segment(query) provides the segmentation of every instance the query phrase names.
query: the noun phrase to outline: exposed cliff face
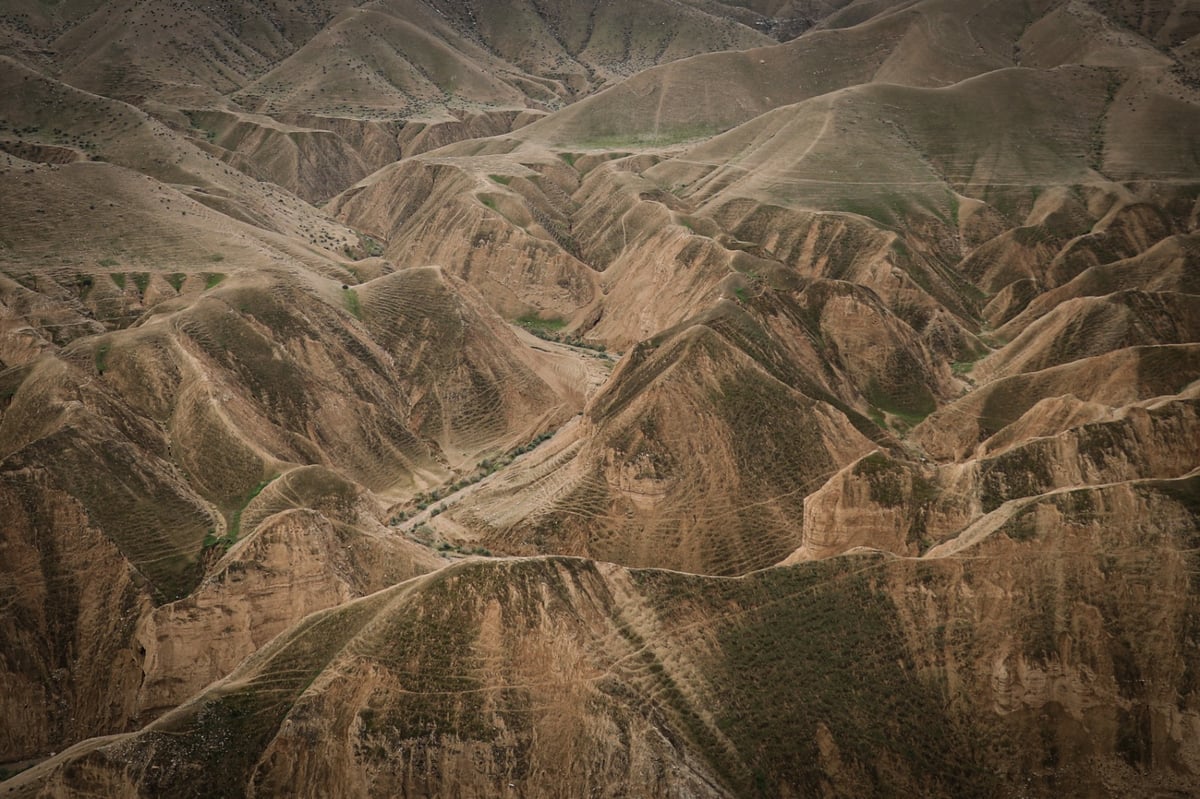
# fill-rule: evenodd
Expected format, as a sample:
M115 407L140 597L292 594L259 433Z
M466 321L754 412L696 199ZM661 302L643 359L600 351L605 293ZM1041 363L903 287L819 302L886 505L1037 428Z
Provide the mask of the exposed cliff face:
M511 788L529 797L572 794L597 784L635 785L644 796L739 795L749 791L790 792L1054 795L1137 790L1143 769L1153 769L1168 789L1184 790L1197 776L1192 734L1200 720L1191 663L1197 596L1193 583L1196 477L1061 492L1004 507L983 524L918 560L862 555L776 569L733 580L596 566L583 560L537 559L463 564L311 618L188 705L131 737L87 744L13 781L17 796L35 788L98 786L110 791L195 793L197 774L213 759L207 789L230 794L290 792L306 784L339 784L356 797L430 792L486 795ZM250 742L231 762L222 741Z
M528 350L467 287L433 269L409 271L343 289L297 261L280 271L217 273L124 274L65 272L7 285L6 372L0 435L5 506L13 520L4 533L13 554L0 569L19 611L5 617L5 681L13 690L13 716L28 722L5 728L4 759L18 760L100 732L119 732L155 717L234 668L244 657L304 616L443 565L442 559L384 526L387 505L372 490L406 497L570 417L583 400L576 388L559 394L556 360ZM92 314L118 302L141 318L108 330Z
M5 607L1 628L5 656L0 664L0 708L6 721L0 742L6 761L35 757L102 730L127 730L136 712L135 701L139 680L135 626L152 606L153 588L109 537L90 520L85 506L47 470L27 467L6 469L0 479L0 532L4 566L0 575Z
M216 8L23 4L0 20L0 191L0 764L46 760L0 787L12 795L199 796L1065 796L1192 795L1200 781L1197 519L1200 367L1197 14L1187 2L751 2L502 3L378 2Z
M398 537L379 522L382 510L372 497L336 473L315 466L293 469L272 483L241 514L244 529L251 531L209 568L204 582L186 598L163 606L141 620L137 633L144 672L137 699L141 719L151 719L178 705L210 683L227 675L244 659L302 617L440 567L445 564L425 548Z
M530 312L560 319L572 319L591 303L596 293L596 278L590 269L565 250L528 210L510 198L489 176L464 171L449 163L418 161L406 160L371 176L367 181L346 191L331 203L330 210L340 218L351 219L356 227L387 240L386 256L404 267L437 264L475 286L499 312L511 319Z

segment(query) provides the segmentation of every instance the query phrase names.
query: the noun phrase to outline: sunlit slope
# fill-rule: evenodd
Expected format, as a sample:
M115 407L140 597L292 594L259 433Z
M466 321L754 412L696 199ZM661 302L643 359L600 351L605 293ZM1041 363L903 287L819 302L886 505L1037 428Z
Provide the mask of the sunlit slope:
M653 337L628 353L607 387L589 404L584 424L560 435L528 459L523 468L452 507L448 516L489 548L512 553L563 552L636 565L654 565L706 573L742 573L775 561L800 544L804 499L842 467L878 446L895 447L884 420L901 427L925 416L953 392L949 373L910 328L868 293L847 283L818 281L808 284L754 287L754 295L738 291L707 314Z
M0 769L91 739L0 788L70 794L625 795L1191 795L1200 773L1195 661L1196 442L1200 436L1200 307L1196 306L1200 18L1187 1L978 3L956 0L585 3L382 1L360 5L12 4L0 32L0 518Z
M754 795L828 787L859 795L957 796L995 793L1001 780L1018 778L1035 794L1084 795L1103 788L1139 793L1153 783L1186 791L1192 747L1188 732L1163 724L1161 735L1142 737L1137 717L1155 724L1195 697L1196 685L1184 667L1196 596L1189 584L1193 478L1071 492L1029 503L958 549L920 561L861 555L761 572L736 581L654 571L628 571L565 558L464 564L307 619L244 664L233 676L138 734L88 742L8 783L20 797L41 789L237 795L248 786L286 793L328 783L355 797L413 792L483 794L518 789L527 796L571 795L598 783L634 786L647 796L672 795L683 784L700 796ZM1111 514L1154 520L1156 533L1121 533ZM1099 512L1089 520L1070 515L1085 503ZM1058 753L1085 751L1088 765ZM1055 723L1046 737L1039 735L1048 713ZM1055 578L1068 562L1076 579ZM879 731L880 712L887 715L889 734ZM1160 631L1152 645L1144 626Z
M4 506L12 519L4 538L15 554L0 579L23 594L7 638L20 656L2 678L14 696L52 697L18 711L28 721L4 740L5 756L16 758L151 717L228 670L301 613L327 606L440 565L437 555L385 528L387 502L442 482L489 454L505 451L572 416L583 401L578 390L561 388L555 360L530 351L468 287L434 269L413 269L360 283L354 272L368 262L338 262L328 251L220 214L163 184L110 164L37 165L9 157L5 170L23 191L3 195L12 224L4 230L4 279L0 283L0 357L5 367L0 433ZM195 663L206 636L227 629L226 616L238 619L219 655ZM113 703L98 707L89 678L97 669L113 676ZM155 605L179 600L184 606L148 619ZM62 249L61 230L72 230L71 250ZM307 586L303 599L286 597L297 586ZM246 581L244 572L280 578ZM93 591L94 584L111 585L116 593Z
M335 251L360 244L352 232L330 223L324 215L285 190L266 184L227 166L190 139L132 105L76 89L5 58L0 58L0 126L0 147L25 160L58 165L84 161L105 161L143 175L147 192L167 192L173 196L161 198L161 211L169 211L184 227L197 228L196 220L187 218L188 209L199 203L217 211L202 225L216 235L230 228L229 217L289 238L286 244L277 241L277 246L289 248L291 256L309 259L317 248ZM9 228L38 223L36 211L12 216ZM86 235L99 226L84 214L77 225ZM42 212L65 213L67 199ZM22 203L21 193L15 191L4 198L10 204Z
M724 131L770 110L844 88L870 82L941 88L978 75L1019 64L1013 50L1027 27L1059 4L1016 8L996 3L981 9L957 0L925 0L913 3L853 3L804 34L784 44L738 52L701 55L648 70L531 128L528 135L551 144L605 147L672 143Z
M330 201L330 214L386 242L383 253L401 266L435 264L473 284L496 309L511 319L527 314L541 314L560 322L577 317L597 298L596 274L575 256L543 206L527 206L521 197L508 192L511 177L486 174L490 161L459 163L458 159L442 160L431 155L399 162L374 174ZM521 175L537 179L529 168L517 166ZM496 167L507 174L513 172L513 165L502 163Z

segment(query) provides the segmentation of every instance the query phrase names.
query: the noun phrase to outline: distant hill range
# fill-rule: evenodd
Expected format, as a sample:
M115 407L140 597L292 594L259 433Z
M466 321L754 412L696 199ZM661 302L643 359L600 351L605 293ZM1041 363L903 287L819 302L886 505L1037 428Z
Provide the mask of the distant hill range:
M1200 6L1185 0L550 1L3 2L0 12L0 772L0 796L1183 797L1200 791Z

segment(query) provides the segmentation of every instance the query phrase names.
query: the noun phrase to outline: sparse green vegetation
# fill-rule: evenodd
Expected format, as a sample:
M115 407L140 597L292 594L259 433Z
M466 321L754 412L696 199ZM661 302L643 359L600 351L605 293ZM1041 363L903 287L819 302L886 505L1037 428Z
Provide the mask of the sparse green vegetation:
M648 131L600 135L581 141L581 145L590 149L634 149L644 147L664 147L708 138L722 131L708 125L698 124Z
M88 274L77 274L74 280L76 288L80 295L81 299L86 299L90 292L94 284L94 278Z
M357 319L362 319L362 307L357 292L352 288L347 287L343 289L343 302L346 309Z
M639 587L655 600L664 614L680 604L700 603L699 617L708 620L719 646L708 672L723 691L713 719L723 737L734 745L739 756L733 759L701 720L688 720L689 700L666 687L665 702L717 770L745 795L758 796L757 786L789 785L799 795L819 795L824 775L816 740L822 727L836 743L843 763L862 770L871 794L901 795L908 773L918 780L931 780L929 795L987 795L993 778L980 764L961 728L944 712L938 688L913 663L895 605L882 587L881 558L866 556L840 558L800 567L768 570L743 580L704 584L692 577L661 572L635 572ZM903 764L903 772L872 767L882 761Z
M114 267L119 265L117 260L112 258L103 258L97 262L99 266L106 268ZM124 277L122 274L122 288L123 286L123 281ZM114 273L114 281L116 277Z
M528 330L553 331L561 330L566 327L566 321L560 317L554 317L546 318L533 314L527 314L520 317L516 320L516 324Z
M518 318L515 323L533 335L544 340L578 348L592 350L601 354L606 351L605 345L586 341L578 336L564 336L558 332L566 327L567 321L560 318L544 318L531 313Z
M389 523L396 525L427 509L431 505L460 490L474 484L510 464L518 457L534 449L554 436L554 432L548 431L540 434L525 444L512 449L499 456L484 458L469 475L460 478L445 485L420 493L413 497L408 508L394 515ZM446 506L444 504L432 509L430 516L443 512Z
M226 276L224 273L205 273L205 286L206 290L214 288L224 280Z
M229 517L229 522L226 536L221 540L221 544L227 549L238 541L240 533L240 528L242 515L250 503L268 486L279 476L275 475L261 482L251 489L242 499Z
M488 177L494 182L501 185L506 186L511 182L512 178L511 176L492 174Z
M99 375L103 375L107 367L107 359L111 349L111 344L108 342L104 342L97 346L94 355L94 364L96 371Z
M136 272L132 274L134 283L140 294L144 295L150 283L151 277L150 273L146 272Z
M179 293L182 289L183 283L186 281L187 274L177 272L166 275L167 282Z
M905 502L907 491L906 469L901 465L880 452L874 452L859 461L854 470L855 475L867 478L870 499L883 507L897 507Z
M369 235L358 234L360 249L365 253L367 257L378 257L384 255L384 246L378 241Z

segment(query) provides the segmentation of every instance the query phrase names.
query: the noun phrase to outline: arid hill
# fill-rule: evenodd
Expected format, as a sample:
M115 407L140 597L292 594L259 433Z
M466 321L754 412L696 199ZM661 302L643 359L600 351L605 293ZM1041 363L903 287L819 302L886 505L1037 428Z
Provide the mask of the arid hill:
M1187 797L1200 791L1200 8L1185 0L977 3L960 0L347 1L42 3L0 2L0 779L0 796L236 796Z

